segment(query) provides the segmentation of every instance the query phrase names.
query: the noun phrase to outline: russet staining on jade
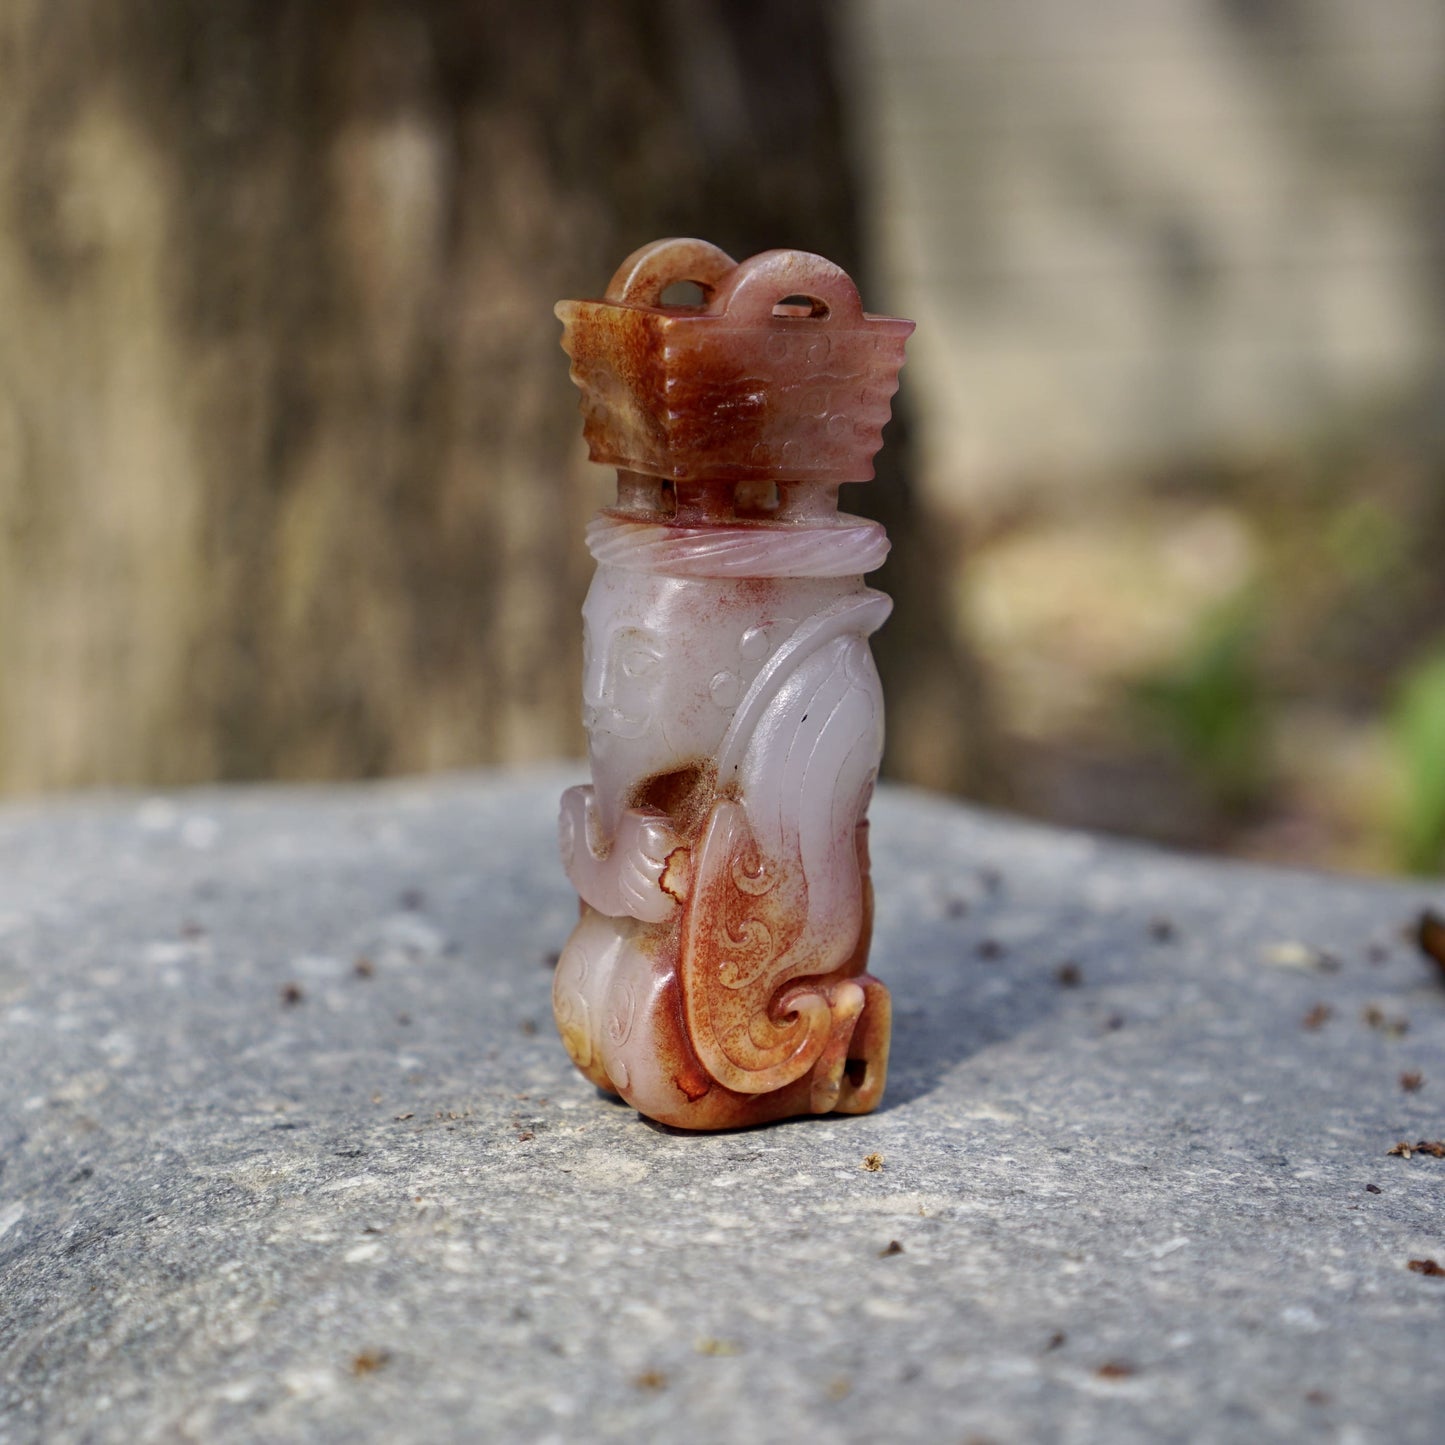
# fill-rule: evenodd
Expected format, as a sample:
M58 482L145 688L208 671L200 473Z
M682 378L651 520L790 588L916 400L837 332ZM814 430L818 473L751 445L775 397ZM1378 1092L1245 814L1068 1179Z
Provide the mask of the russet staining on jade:
M599 301L558 304L592 459L617 468L617 500L590 523L586 539L598 568L584 608L583 712L593 781L563 794L560 824L562 860L580 898L580 920L557 961L553 1008L567 1050L583 1075L657 1121L689 1129L724 1129L800 1114L873 1110L884 1088L892 1016L887 988L866 972L872 917L866 818L882 747L884 705L867 638L885 621L892 603L863 581L888 552L881 526L837 511L838 485L870 480L912 322L864 314L854 284L837 266L807 252L769 251L740 264L701 240L660 240L628 257ZM701 305L665 306L663 293L682 280L701 288Z

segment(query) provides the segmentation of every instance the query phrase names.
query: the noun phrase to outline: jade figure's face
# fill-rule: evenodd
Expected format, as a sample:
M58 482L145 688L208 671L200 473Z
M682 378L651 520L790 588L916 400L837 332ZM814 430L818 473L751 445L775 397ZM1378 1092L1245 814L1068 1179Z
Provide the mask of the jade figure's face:
M600 565L584 606L583 718L601 822L610 837L630 794L650 778L712 761L737 707L766 660L826 595L839 591L837 582L669 577Z
M858 586L857 579L681 578L600 565L584 605L583 717L600 820L609 838L630 796L650 778L713 762L739 704L767 662L809 616Z
M584 631L583 722L587 732L594 784L603 827L610 835L629 794L651 776L675 771L711 757L721 739L729 716L725 694L715 699L710 683L719 670L720 635L713 621L721 601L718 592L729 584L664 577L601 566L583 608Z

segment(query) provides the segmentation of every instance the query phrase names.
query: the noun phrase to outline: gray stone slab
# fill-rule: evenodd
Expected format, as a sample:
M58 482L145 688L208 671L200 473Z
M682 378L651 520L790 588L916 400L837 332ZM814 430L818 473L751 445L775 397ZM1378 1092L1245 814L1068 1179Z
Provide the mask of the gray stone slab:
M1445 1258L1444 1159L1387 1157L1396 1140L1445 1136L1445 990L1399 931L1441 888L1352 882L1200 862L997 819L936 798L884 789L874 808L879 909L874 965L896 996L895 1068L883 1111L720 1136L668 1133L599 1096L573 1074L550 1027L549 965L574 909L553 856L554 796L577 769L336 789L279 789L68 801L0 810L0 1441L799 1441L1438 1441L1445 1281L1408 1270L1410 1258Z

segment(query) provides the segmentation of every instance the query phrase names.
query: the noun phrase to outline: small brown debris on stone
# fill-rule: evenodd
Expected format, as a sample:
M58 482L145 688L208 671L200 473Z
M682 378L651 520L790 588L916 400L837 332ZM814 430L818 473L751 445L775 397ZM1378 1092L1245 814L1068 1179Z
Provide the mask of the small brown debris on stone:
M1312 1389L1304 1395L1305 1402L1313 1406L1320 1407L1326 1406L1332 1403L1332 1397L1328 1392L1321 1389Z
M1423 1259L1412 1259L1408 1261L1408 1268L1413 1272L1432 1277L1445 1277L1445 1269L1433 1257Z
M1080 986L1083 981L1083 975L1080 966L1075 962L1070 961L1062 964L1055 970L1055 979L1059 986L1072 988Z
M390 1352L385 1350L366 1350L357 1354L350 1363L353 1374L360 1376L374 1373L384 1367L390 1359Z
M412 1022L411 1016L405 1012L396 1014L395 1021L399 1026L409 1026Z
M881 1153L873 1152L864 1157L860 1167L867 1172L878 1172L884 1168L884 1157Z
M1386 1153L1390 1156L1396 1156L1408 1159L1417 1153L1428 1155L1437 1158L1445 1158L1445 1140L1428 1141L1420 1140L1413 1144L1401 1140Z
M827 1388L828 1397L835 1401L840 1401L846 1398L852 1392L852 1380L846 1376L838 1376L831 1380Z
M299 983L293 982L285 983L280 990L280 998L283 1005L289 1007L298 1005L304 1001L306 996L304 990Z
M663 1390L668 1384L667 1376L659 1370L647 1370L636 1376L633 1382L636 1388L644 1390Z
M1434 964L1441 982L1445 982L1445 917L1433 909L1425 908L1419 915L1413 927L1408 934L1420 949Z
M400 1122L412 1119L414 1115L413 1111L399 1114L393 1116L395 1122Z
M1095 1373L1098 1378L1108 1380L1118 1380L1132 1377L1136 1372L1135 1367L1128 1363L1120 1361L1110 1361L1099 1366Z
M538 1026L535 1020L528 1018L521 1021L520 1028L522 1033L527 1036L535 1036L538 1031Z
M1409 1021L1405 1016L1388 1017L1378 1005L1371 1003L1362 1010L1361 1018L1366 1025L1391 1037L1401 1037L1408 1031Z
M1150 921L1148 931L1151 938L1154 942L1162 944L1174 941L1177 936L1177 930L1172 920L1162 916L1157 916Z
M535 1138L535 1133L531 1130L522 1130L516 1135L518 1142L524 1142L529 1141Z
M1369 1192L1377 1195L1382 1192L1379 1185L1372 1183L1367 1183L1364 1187L1365 1192Z
M1048 1352L1053 1352L1063 1347L1067 1342L1067 1335L1065 1331L1060 1330L1054 1332L1050 1337L1046 1344L1045 1349Z
M979 957L986 960L996 960L1004 956L1006 950L1004 945L998 940L991 937L982 940L978 945L977 952Z
M891 1240L886 1247L879 1251L879 1257L884 1258L899 1255L905 1252L903 1247L899 1241L895 1240Z
M180 937L185 940L194 941L206 936L206 928L194 920L187 920L182 923L179 931Z
M1417 1070L1401 1072L1399 1079L1399 1083L1402 1090L1412 1093L1420 1091L1425 1082L1423 1073Z
M1321 1002L1315 1004L1302 1019L1301 1024L1306 1030L1317 1031L1323 1027L1333 1015L1333 1008L1328 1004Z
M353 965L353 972L358 978L369 979L374 976L375 968L371 959L365 956L358 956Z

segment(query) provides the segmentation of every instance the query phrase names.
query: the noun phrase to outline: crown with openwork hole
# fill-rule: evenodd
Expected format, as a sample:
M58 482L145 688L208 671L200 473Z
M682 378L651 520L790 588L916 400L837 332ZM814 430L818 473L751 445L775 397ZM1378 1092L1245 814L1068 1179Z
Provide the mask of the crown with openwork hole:
M573 379L582 392L584 432L592 460L637 476L675 483L838 483L870 480L913 322L864 314L855 284L839 267L819 256L799 251L771 250L739 263L705 241L672 238L643 247L622 264L601 301L563 301L557 305ZM664 293L677 282L692 282L702 291L701 305L665 305Z

